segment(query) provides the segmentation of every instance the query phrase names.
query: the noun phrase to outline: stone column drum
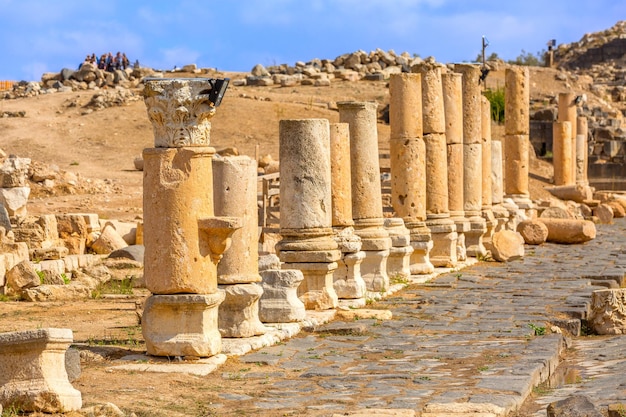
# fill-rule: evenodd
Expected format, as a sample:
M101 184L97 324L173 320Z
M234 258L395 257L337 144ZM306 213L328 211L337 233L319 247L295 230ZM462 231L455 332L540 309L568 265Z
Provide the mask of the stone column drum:
M498 140L492 140L491 145L491 172L492 194L492 209L496 221L495 232L505 229L509 219L509 211L504 207L503 194L504 187L503 182L503 165L502 142Z
M144 94L149 118L153 125L155 137L155 147L143 151L144 165L144 272L147 288L154 294L146 300L142 321L142 328L148 354L159 356L189 356L200 357L216 355L221 349L221 338L218 328L218 307L225 297L217 288L217 264L230 243L230 235L241 226L240 218L214 217L213 194L212 160L215 150L210 145L210 119L215 113L215 107L208 97L212 87L209 79L147 79Z
M330 131L328 119L302 119L300 120L281 120L279 125L280 167L280 233L283 239L275 245L284 269L300 269L305 277L298 289L298 294L307 309L322 310L337 307L338 298L333 286L333 273L337 268L337 261L342 256L337 244L333 239L332 223L330 151Z
M456 226L457 236L457 260L462 261L466 260L466 254L465 233L469 231L471 227L469 219L465 217L464 206L463 181L463 112L462 89L462 74L453 72L442 73L442 84L446 129L447 155L448 185L448 202L450 215Z
M410 274L426 274L434 272L434 265L430 262L429 253L433 246L430 230L426 225L426 149L423 137L422 102L421 75L414 73L392 74L389 85L390 91L390 151L392 204L397 216L403 219L406 227L409 231L411 245L414 249L410 261Z
M264 334L267 330L258 317L259 301L263 291L258 283L262 280L258 270L258 220L257 197L257 162L246 156L231 156L213 160L214 187L213 191L216 216L228 216L242 218L242 227L233 233L231 247L223 256L217 268L217 279L219 288L225 292L225 298L218 309L218 326L222 337L249 337Z
M588 148L587 144L588 138L588 119L584 116L577 117L576 140L576 158L575 162L576 168L576 184L587 186L589 185L588 178Z
M330 132L331 184L332 222L334 237L342 254L342 258L337 261L338 267L334 273L334 287L339 299L348 299L350 305L357 305L359 299L364 304L366 291L366 285L361 275L361 264L366 255L361 249L361 238L354 231L354 222L352 214L352 194L350 158L350 146L349 125L345 123L330 123Z
M529 118L529 106L530 88L528 67L510 67L505 70L505 140L504 144L505 166L505 195L513 200L520 209L528 210L532 208L532 203L529 197Z
M464 179L464 204L465 216L469 218L471 227L466 234L466 246L468 256L483 257L487 255L487 251L483 243L483 237L487 230L487 225L481 214L482 206L482 154L481 131L481 85L479 81L480 73L480 67L472 64L456 64L453 70L462 74L463 116L463 137L464 151L463 155Z
M576 174L576 148L577 126L577 115L576 94L569 92L564 93L559 93L558 98L558 109L557 122L569 122L571 127L570 135L569 139L572 145L570 149L571 155L570 154L571 165L568 167L572 170L568 176L573 182L567 185L573 184L575 182Z
M553 155L554 183L556 186L571 185L575 182L572 176L572 154L571 150L572 146L571 124L568 120L563 122L553 122Z
M454 267L457 262L456 246L458 237L455 223L450 218L448 195L448 185L446 127L441 72L441 65L428 60L415 66L411 70L421 74L423 132L426 154L426 210L427 216L426 225L430 229L433 242L433 247L430 253L430 260L435 267Z
M482 155L482 206L481 213L486 222L487 230L483 238L485 245L489 247L497 223L492 208L492 180L491 176L492 172L492 161L491 154L492 150L491 123L491 105L488 99L483 95L481 98L481 133Z
M373 102L338 102L340 123L348 123L350 135L351 182L352 186L352 209L356 233L362 240L362 249L366 255L361 265L361 274L369 291L386 291L389 286L389 278L387 272L387 262L391 245L391 240L388 233L384 227L379 160L376 110L377 104Z

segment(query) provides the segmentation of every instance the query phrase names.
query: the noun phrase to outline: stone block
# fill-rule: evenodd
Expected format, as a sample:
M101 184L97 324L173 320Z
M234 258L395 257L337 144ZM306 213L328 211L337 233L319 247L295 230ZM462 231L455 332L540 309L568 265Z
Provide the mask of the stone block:
M222 285L218 287L225 292L225 300L219 305L218 322L219 329L222 336L231 338L240 337L250 337L264 334L267 330L259 319L259 300L263 292L263 288L259 285L252 283L246 284Z
M524 220L518 224L517 228L517 232L522 236L526 244L535 245L539 245L545 243L547 240L548 234L548 230L547 226L543 223L537 220Z
M92 243L91 248L98 254L109 254L114 251L128 246L127 242L123 238L117 231L113 225L108 222L104 227L99 237Z
M28 172L31 162L31 158L22 158L12 155L7 157L0 166L0 187L7 188L20 187L24 187L28 186Z
M136 244L137 224L136 222L127 222L115 220L109 220L103 223L105 224L100 226L103 231L105 227L110 224L112 226L128 245L132 245Z
M57 228L59 235L59 237L64 239L71 236L78 237L87 238L88 234L88 230L87 225L83 216L79 214L60 214L56 216L57 224Z
M41 248L34 248L29 251L29 258L33 260L57 260L63 258L68 255L69 251L66 247L52 247L43 249Z
M546 412L548 417L601 417L603 415L595 406L587 396L581 395L574 395L559 401L553 402L548 405Z
M29 261L22 261L8 271L6 277L6 285L13 291L18 294L27 289L38 286L41 284L40 278L35 270L34 270Z
M613 222L614 214L613 210L610 205L603 203L596 206L598 207L593 208L593 215L596 216L601 224L610 224Z
M259 301L259 317L262 322L267 323L276 323L297 322L305 319L306 313L304 303L298 298L297 289L300 284L304 279L302 272L298 270L286 270L268 269L261 272L263 293Z
M626 289L622 288L610 289L597 290L592 293L591 312L588 318L588 323L595 332L600 335L615 334L626 334Z
M70 385L65 367L65 354L73 340L73 335L70 329L46 328L42 329L0 334L0 395L0 402L6 406L13 405L24 411L35 411L51 413L74 411L80 410L82 405L81 393Z
M70 285L41 285L22 291L22 298L27 301L35 302L54 301L62 301L81 300L89 298L91 295L91 290L89 287L79 283L72 282Z
M27 212L26 206L28 201L28 197L30 193L30 187L14 187L12 188L0 188L0 202L6 209L10 217L11 216L16 216L21 217L26 216Z
M491 247L491 252L494 259L501 262L506 262L518 259L523 258L524 254L524 239L520 233L508 230L502 230L495 233L492 238Z

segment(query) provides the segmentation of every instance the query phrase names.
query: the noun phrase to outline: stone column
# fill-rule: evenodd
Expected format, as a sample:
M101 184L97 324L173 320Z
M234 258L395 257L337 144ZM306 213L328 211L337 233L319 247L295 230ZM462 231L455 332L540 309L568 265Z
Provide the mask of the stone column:
M321 310L335 308L339 299L333 287L333 273L337 268L337 262L342 254L333 238L332 223L330 149L330 131L328 119L303 119L301 120L281 120L279 125L280 167L280 232L282 239L276 246L277 253L284 264L282 269L300 269L305 277L298 289L298 294L307 309Z
M528 210L532 208L532 203L529 197L529 119L529 73L527 67L511 67L506 69L505 74L505 140L504 144L505 166L505 196L511 198L520 209Z
M487 230L483 238L486 246L490 247L492 237L497 223L492 208L493 203L492 200L492 159L491 155L492 149L491 124L491 110L489 100L483 95L481 98L481 133L482 155L482 197L481 195L482 204L481 213L486 222Z
M354 222L352 212L352 197L350 145L349 125L345 123L330 123L330 132L331 181L332 185L331 197L332 211L332 223L335 239L343 256L337 261L338 267L334 273L334 287L339 299L350 299L349 305L355 306L365 302L366 285L361 274L361 264L366 255L361 249L362 244L360 237L354 233Z
M239 218L214 216L212 162L215 149L210 146L210 120L216 109L206 93L212 89L211 80L199 79L153 79L146 82L144 94L149 118L154 128L155 147L143 151L144 167L144 272L147 288L154 294L146 300L142 321L142 328L148 354L158 356L213 356L221 351L221 337L218 328L218 307L225 297L217 288L217 264L230 243L230 235L242 225Z
M479 81L480 73L480 67L472 64L455 64L455 71L462 74L463 116L463 139L464 151L463 156L464 178L464 204L465 216L469 218L471 227L470 231L466 232L466 244L468 256L483 257L487 255L487 251L483 243L483 237L487 231L487 225L481 214L482 206L482 154L481 131L481 85Z
M433 272L434 268L429 258L429 253L433 245L430 231L426 225L426 151L423 136L421 74L392 74L390 81L390 151L392 204L397 216L402 218L409 232L411 245L414 249L410 261L410 274L427 274Z
M242 218L242 228L233 232L231 248L223 255L217 269L218 287L225 292L225 299L219 306L218 325L222 337L250 337L263 334L267 331L260 321L258 313L259 307L258 301L262 294L262 287L258 284L261 280L258 268L258 219L257 196L257 162L246 156L232 156L213 160L214 184L213 195L216 215Z
M568 120L563 122L553 122L553 156L554 178L554 182L556 186L571 185L574 183L572 175L572 147L571 124Z
M587 186L589 185L588 176L588 119L584 116L577 117L576 140L576 184Z
M362 249L366 255L361 265L361 274L369 291L386 291L389 286L389 277L387 273L387 264L391 242L388 232L384 229L379 160L376 108L377 104L373 102L338 102L340 122L349 124L350 138L351 176L352 192L352 209L356 233L362 240Z
M430 260L434 266L443 267L454 267L457 262L456 246L458 237L454 221L450 219L448 196L447 150L446 133L446 126L441 73L441 66L429 60L415 66L411 70L421 74L422 100L423 134L426 153L426 209L427 217L426 224L432 233L433 247L430 253Z
M505 229L509 218L509 213L503 204L503 165L502 142L497 140L492 140L491 145L491 174L492 196L492 209L496 221L495 232Z
M575 181L576 175L576 149L577 127L577 117L576 94L572 93L559 93L558 98L558 111L557 122L569 122L571 127L570 136L569 140L572 145L570 149L571 155L570 154L571 165L569 166L571 173L567 176L573 180L572 185Z
M450 215L456 226L457 236L457 258L461 261L466 260L465 233L469 231L471 227L469 220L465 217L464 206L463 181L463 112L462 89L462 74L453 72L442 73L442 84L446 129L448 184L448 202Z

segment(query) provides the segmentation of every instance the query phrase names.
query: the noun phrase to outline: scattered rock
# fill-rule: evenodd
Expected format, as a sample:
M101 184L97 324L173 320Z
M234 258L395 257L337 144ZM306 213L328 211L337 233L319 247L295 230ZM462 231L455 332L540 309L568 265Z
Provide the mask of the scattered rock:
M491 252L494 259L501 262L506 262L518 259L523 258L524 254L524 239L520 233L509 230L500 230L493 235L491 245Z
M575 395L567 398L563 400L557 401L549 404L546 411L548 417L602 417L602 414L594 405L587 396L579 395Z

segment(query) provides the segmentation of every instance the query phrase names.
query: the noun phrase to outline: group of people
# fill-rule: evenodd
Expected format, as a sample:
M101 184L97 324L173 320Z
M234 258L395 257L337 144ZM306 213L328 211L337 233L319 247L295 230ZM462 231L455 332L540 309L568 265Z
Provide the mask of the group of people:
M103 54L98 58L95 53L91 55L87 55L84 61L79 65L79 69L86 61L94 65L99 69L111 72L115 70L122 70L128 68L130 65L129 61L125 53L118 52L115 56L111 52Z

